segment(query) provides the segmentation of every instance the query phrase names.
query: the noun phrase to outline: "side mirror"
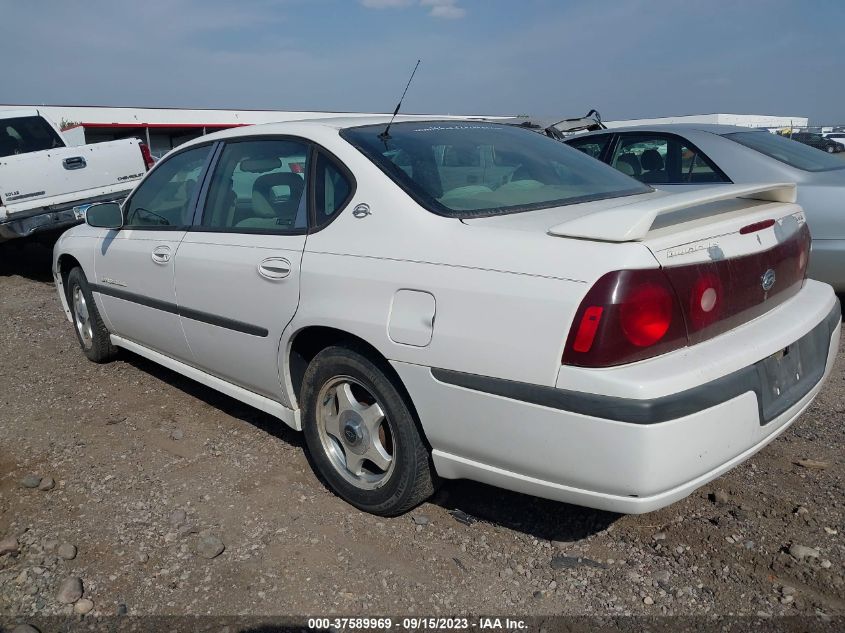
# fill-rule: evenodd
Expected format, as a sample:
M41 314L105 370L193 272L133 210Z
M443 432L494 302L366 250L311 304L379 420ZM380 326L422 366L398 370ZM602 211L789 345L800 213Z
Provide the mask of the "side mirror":
M88 225L96 228L119 229L123 226L123 216L121 206L115 202L108 202L91 205L85 213L85 220Z

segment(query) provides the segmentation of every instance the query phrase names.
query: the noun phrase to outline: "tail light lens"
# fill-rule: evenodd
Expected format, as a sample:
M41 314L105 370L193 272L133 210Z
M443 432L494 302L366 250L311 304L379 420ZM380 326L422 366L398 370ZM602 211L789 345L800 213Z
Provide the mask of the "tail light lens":
M563 363L591 367L601 367L622 364L649 357L685 346L687 341L683 314L669 280L662 270L626 270L607 273L591 288L578 310L563 356Z
M151 154L149 147L144 143L139 143L139 148L141 152L145 166L148 171L152 168L155 163L155 161Z
M806 276L811 240L805 223L793 236L769 250L744 256L664 269L616 271L603 275L589 291L579 307L564 350L563 363L587 367L608 367L653 357L684 346L701 342L759 316L798 292Z

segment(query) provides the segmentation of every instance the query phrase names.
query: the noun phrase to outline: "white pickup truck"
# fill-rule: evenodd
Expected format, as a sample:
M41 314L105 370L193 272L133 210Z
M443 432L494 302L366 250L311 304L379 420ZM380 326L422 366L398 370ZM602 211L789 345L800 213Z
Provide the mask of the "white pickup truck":
M102 201L122 200L152 165L153 160L146 145L134 138L71 147L67 146L59 129L37 110L0 111L0 242L37 233L64 228L80 222L82 216L74 211L74 207Z

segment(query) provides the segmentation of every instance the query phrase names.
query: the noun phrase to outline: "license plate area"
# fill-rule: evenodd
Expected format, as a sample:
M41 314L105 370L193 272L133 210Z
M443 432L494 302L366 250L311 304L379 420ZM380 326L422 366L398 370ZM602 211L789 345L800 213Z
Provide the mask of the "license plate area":
M757 363L757 368L760 384L761 424L766 424L800 400L823 376L826 363L829 343L829 329L817 327L797 341Z

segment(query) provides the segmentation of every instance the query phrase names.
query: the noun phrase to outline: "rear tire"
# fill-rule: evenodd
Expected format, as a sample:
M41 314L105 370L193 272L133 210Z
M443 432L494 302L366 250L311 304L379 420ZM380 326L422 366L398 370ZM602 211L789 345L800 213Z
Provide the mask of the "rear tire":
M359 351L334 345L319 352L309 364L304 376L301 397L304 434L312 467L329 488L349 503L364 511L383 516L397 516L416 506L433 494L435 478L428 449L423 441L413 413L383 362L373 360Z
M104 363L113 359L117 353L117 348L111 343L109 333L100 316L86 277L81 267L75 267L68 276L66 292L69 307L78 341L83 352L89 360L98 363Z

